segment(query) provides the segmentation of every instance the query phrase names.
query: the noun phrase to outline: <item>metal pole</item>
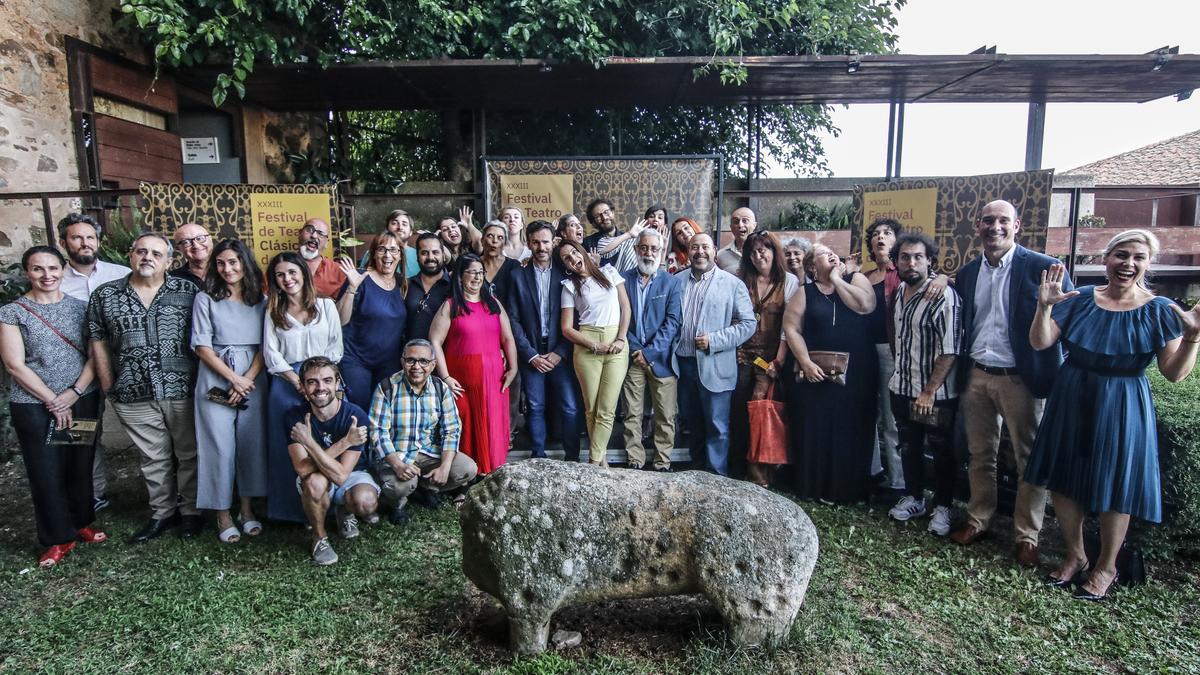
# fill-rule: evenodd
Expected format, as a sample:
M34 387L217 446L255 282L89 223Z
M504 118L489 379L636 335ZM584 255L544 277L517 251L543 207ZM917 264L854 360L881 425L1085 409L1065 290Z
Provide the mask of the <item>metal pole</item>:
M1072 188L1070 195L1069 218L1070 226L1069 249L1067 259L1065 262L1066 270L1073 283L1077 283L1075 276L1075 254L1077 243L1078 229L1079 207L1081 199L1081 188Z
M1044 138L1045 114L1046 110L1044 102L1031 102L1029 104L1027 128L1025 163L1025 171L1041 170Z
M757 105L755 111L755 169L754 174L757 179L762 176L761 166L762 150L762 105Z
M751 110L748 103L746 109L747 145L747 155L746 178L748 182L752 178L753 158L753 123Z
M47 245L54 246L57 239L53 222L49 198L44 196L41 199L45 227L47 235Z
M896 131L895 160L895 179L900 179L902 172L901 167L903 148L905 105L905 101L898 102L898 111Z
M895 136L896 104L893 100L889 105L889 116L888 129L887 152L885 180L890 181L892 177Z

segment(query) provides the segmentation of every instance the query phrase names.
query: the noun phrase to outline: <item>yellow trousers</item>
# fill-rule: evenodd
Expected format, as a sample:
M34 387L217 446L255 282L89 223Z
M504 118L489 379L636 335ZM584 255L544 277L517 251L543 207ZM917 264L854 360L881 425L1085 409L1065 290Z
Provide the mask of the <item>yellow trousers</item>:
M615 354L594 354L588 349L578 345L574 346L574 367L580 386L585 410L591 462L600 462L606 457L608 444L613 428L617 403L629 364L628 346L623 343L621 351ZM619 327L614 325L605 327L581 326L579 330L593 342L611 343L615 340Z

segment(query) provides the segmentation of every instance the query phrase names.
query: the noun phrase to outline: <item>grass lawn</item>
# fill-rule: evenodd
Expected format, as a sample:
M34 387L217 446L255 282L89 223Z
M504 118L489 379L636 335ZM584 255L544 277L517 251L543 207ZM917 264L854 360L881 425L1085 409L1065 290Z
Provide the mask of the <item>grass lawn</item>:
M328 569L311 565L302 528L268 525L263 537L220 546L211 527L200 540L183 542L172 534L138 548L123 543L147 514L133 455L125 452L109 464L120 471L113 507L100 520L113 539L102 545L78 547L57 570L39 571L28 491L20 459L0 467L0 670L66 672L475 672L526 673L929 672L1200 671L1200 566L1194 562L1152 563L1150 585L1115 591L1113 602L1095 605L1072 600L1066 592L1042 588L1039 573L1017 570L1010 561L1009 520L1000 520L997 537L965 550L924 533L925 521L905 527L888 522L882 508L807 506L820 533L822 553L803 610L787 642L772 651L739 649L724 639L719 619L701 597L605 603L560 611L553 627L583 632L582 647L514 661L505 648L506 633L491 601L467 586L459 568L458 524L453 509L417 510L407 530L365 526L357 542L333 542L342 562ZM1058 538L1048 534L1043 558L1057 560Z

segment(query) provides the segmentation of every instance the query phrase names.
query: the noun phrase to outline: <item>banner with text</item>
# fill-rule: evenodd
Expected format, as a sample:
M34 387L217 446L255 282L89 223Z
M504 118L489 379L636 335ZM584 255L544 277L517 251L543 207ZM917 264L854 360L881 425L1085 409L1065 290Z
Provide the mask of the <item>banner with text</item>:
M565 213L571 212L573 200L573 175L499 175L501 208L508 206L514 206L522 210L525 223L540 220L554 221Z
M1018 242L1027 248L1041 252L1045 250L1053 183L1053 170L973 176L912 179L855 186L850 251L862 251L865 271L875 268L866 250L865 230L876 217L892 217L908 229L916 229L932 236L940 250L937 269L951 275L980 253L974 228L981 207L991 201L1001 199L1014 204L1021 221ZM934 200L932 212L930 208L931 194Z
M249 197L250 215L254 255L264 270L268 261L279 252L297 250L298 233L308 219L317 217L331 224L332 220L327 196L320 194L287 194L251 193ZM333 250L332 237L326 239L323 255L332 258Z

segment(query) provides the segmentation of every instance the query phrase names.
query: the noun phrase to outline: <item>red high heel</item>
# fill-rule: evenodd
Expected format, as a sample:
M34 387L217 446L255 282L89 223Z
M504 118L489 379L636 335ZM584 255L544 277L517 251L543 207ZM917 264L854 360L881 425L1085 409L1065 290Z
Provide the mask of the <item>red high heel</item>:
M105 541L108 539L108 535L102 531L94 529L88 525L78 530L78 539L84 543L100 543Z
M72 541L65 544L52 545L39 559L39 567L44 568L50 568L57 564L75 547L76 543Z

